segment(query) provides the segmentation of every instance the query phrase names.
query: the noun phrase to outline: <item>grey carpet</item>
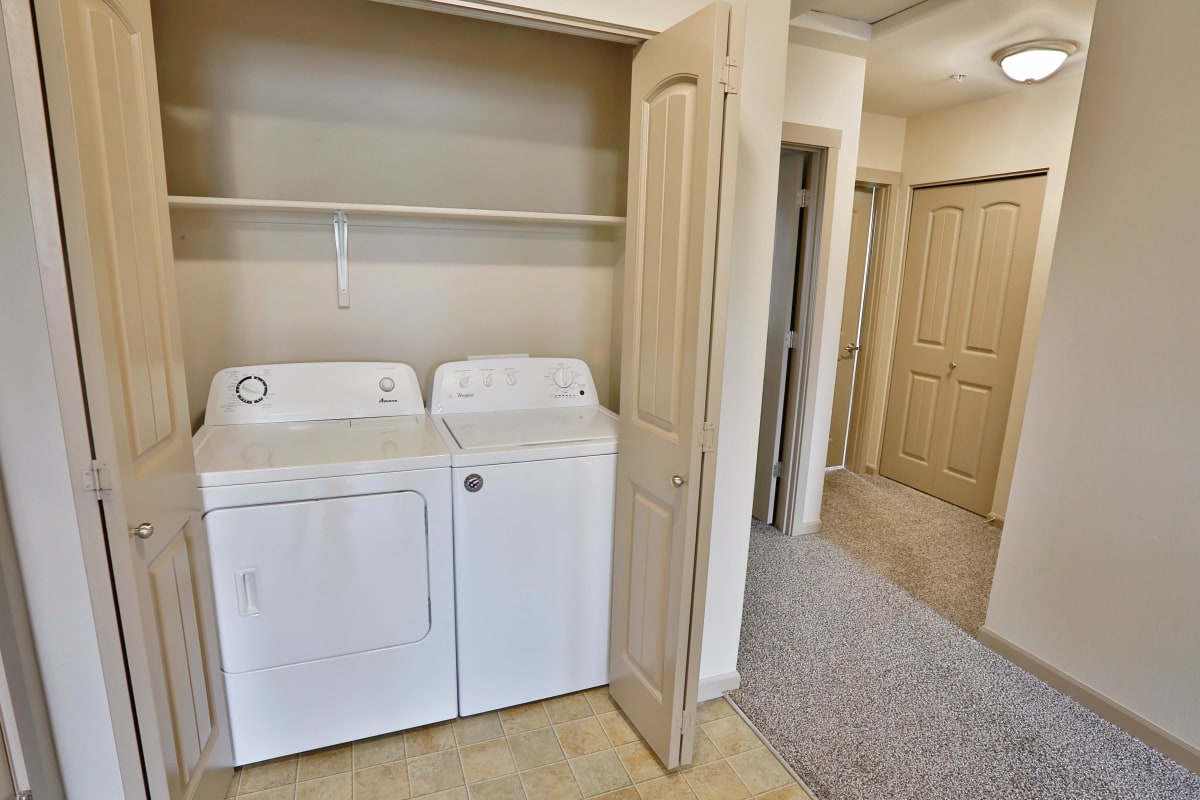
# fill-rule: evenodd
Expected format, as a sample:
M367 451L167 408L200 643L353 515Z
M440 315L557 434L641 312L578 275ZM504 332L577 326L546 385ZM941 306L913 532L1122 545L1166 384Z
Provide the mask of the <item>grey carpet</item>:
M842 469L826 472L821 534L967 632L974 634L984 622L1001 533L977 515L885 478L860 476Z
M1200 779L995 654L829 541L817 536L790 538L757 523L752 532L739 666L743 685L732 697L821 800L982 800L989 798L1055 800L1200 800Z

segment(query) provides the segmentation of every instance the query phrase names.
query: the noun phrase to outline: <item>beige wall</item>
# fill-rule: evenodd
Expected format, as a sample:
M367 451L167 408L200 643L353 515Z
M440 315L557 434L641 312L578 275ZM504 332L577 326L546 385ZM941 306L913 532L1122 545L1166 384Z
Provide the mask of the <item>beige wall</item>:
M869 468L877 468L881 443L894 337L910 193L913 186L1041 169L1048 170L1046 193L1011 406L992 513L1004 517L1040 322L1043 297L1050 270L1080 88L1080 78L1067 78L908 120L904 136L903 178L901 212L891 233L890 257L879 285L880 310L875 352L879 355L863 409L867 415L863 446Z
M986 628L1196 749L1200 747L1200 628L1195 624L1200 603L1200 537L1197 533L1196 455L1200 448L1196 406L1200 380L1194 357L1200 341L1196 304L1200 291L1193 195L1200 168L1194 155L1200 105L1180 100L1194 94L1196 69L1194 33L1200 26L1200 6L1189 0L1165 0L1155 9L1168 24L1152 24L1136 4L1101 0L1098 6L1024 426Z
M328 0L170 1L154 5L169 191L184 194L607 214L624 213L630 46L379 4ZM176 212L172 214L192 417L200 419L212 374L226 366L279 361L396 360L412 363L427 388L436 364L473 354L522 353L579 357L591 364L602 402L613 404L612 283L623 249L621 228L421 223L350 217L350 309L336 308L331 224L319 217Z
M862 112L860 141L858 157L858 167L899 173L902 169L906 132L908 120L904 118L868 112Z
M861 57L795 44L789 46L784 121L841 130L843 143L837 155L836 187L833 198L826 198L824 213L832 215L827 251L821 254L812 327L813 338L807 379L806 414L801 434L802 446L798 467L802 486L793 521L794 532L815 531L819 523L836 368L840 321L845 285L860 133L862 100L866 63Z

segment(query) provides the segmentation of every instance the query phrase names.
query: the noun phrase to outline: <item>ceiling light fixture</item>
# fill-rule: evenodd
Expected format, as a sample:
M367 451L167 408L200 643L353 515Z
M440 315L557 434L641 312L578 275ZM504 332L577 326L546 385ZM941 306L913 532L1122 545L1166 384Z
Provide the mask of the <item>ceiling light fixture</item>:
M997 63L1008 78L1019 83L1031 84L1045 80L1057 72L1069 56L1077 52L1079 45L1074 41L1045 39L1023 42L1006 47L993 54L992 59Z

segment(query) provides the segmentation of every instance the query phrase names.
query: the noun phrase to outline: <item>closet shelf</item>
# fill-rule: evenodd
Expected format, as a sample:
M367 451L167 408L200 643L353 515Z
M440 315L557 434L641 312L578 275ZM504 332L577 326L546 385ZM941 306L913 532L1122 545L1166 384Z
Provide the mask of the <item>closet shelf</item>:
M576 225L581 226L623 226L627 218L620 216L613 216L459 208L448 208L375 204L251 199L217 197L173 196L169 198L169 208L222 211L273 212L308 214L332 214L340 210L349 215L360 215L378 217L448 219L511 223Z

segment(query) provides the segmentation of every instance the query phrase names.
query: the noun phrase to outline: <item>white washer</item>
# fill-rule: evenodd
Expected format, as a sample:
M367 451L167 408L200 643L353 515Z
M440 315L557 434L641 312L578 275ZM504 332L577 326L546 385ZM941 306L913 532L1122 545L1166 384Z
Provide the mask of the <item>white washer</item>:
M608 640L617 431L617 417L599 405L588 365L576 359L502 358L446 363L436 370L430 408L451 452L453 497L460 713L466 716L608 683Z
M225 676L235 764L240 765L456 717L452 526L448 451L425 411L415 373L408 365L385 363L312 363L226 368L213 378L204 425L193 438L212 566L222 667Z

